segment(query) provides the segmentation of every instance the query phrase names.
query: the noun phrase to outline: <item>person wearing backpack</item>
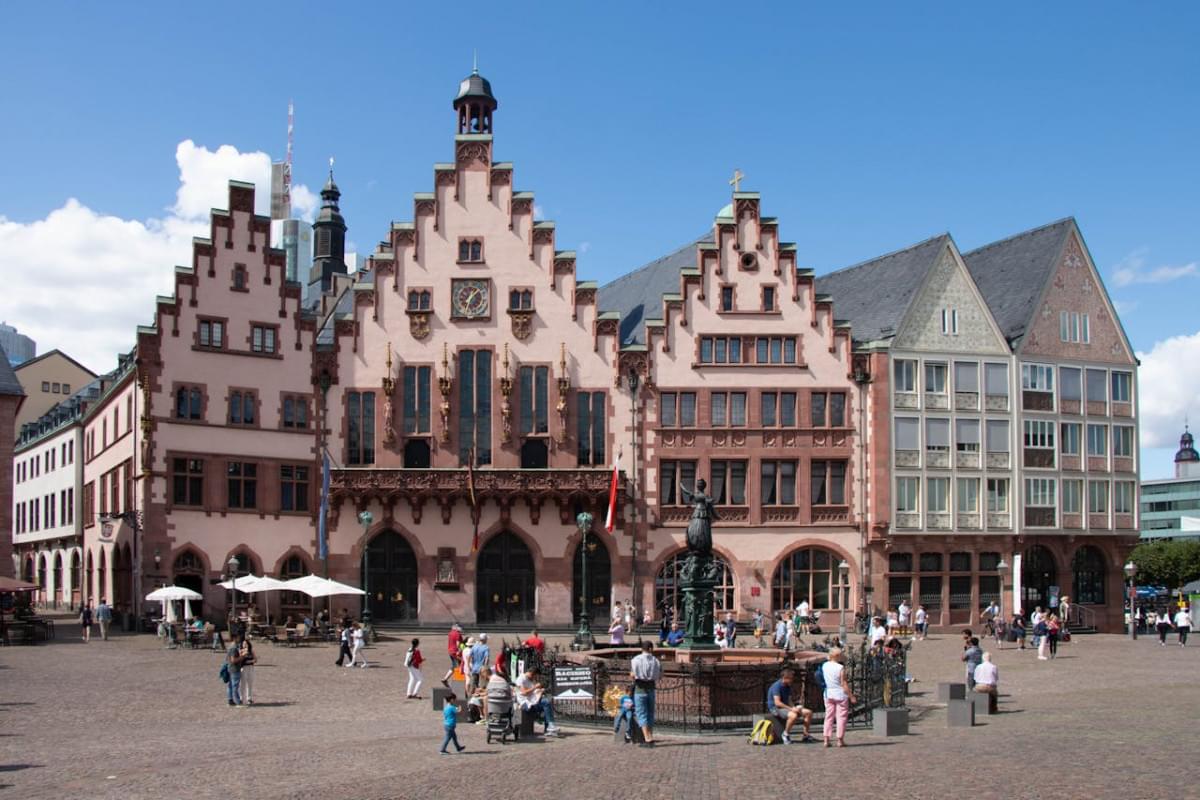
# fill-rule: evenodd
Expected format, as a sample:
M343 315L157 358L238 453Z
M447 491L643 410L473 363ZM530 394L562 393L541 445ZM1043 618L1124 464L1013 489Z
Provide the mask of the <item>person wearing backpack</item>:
M802 702L792 705L791 700L791 693L794 680L794 670L785 669L780 673L780 678L769 687L767 695L767 713L782 721L784 728L781 741L785 744L791 744L791 731L797 720L802 720L803 732L801 741L806 743L814 741L809 733L813 712L804 706Z
M419 639L414 638L409 649L406 654L404 663L408 670L408 678L407 699L422 699L419 693L423 680L421 669L424 660L419 648Z
M240 691L241 667L243 660L239 643L235 640L226 653L226 665L229 677L227 688L228 706L242 706L242 700Z

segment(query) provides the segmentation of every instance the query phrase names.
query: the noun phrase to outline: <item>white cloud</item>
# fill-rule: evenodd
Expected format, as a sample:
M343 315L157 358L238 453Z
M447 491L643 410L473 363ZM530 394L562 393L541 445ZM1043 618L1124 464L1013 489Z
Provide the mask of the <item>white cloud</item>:
M590 250L591 246L590 241L584 241L579 244L577 249L580 255L585 254Z
M1168 447L1177 442L1186 418L1200 420L1200 372L1193 367L1200 362L1200 332L1189 335L1173 337L1156 343L1148 353L1137 353L1140 360L1138 396L1141 443L1142 448Z
M1137 283L1153 284L1166 283L1186 277L1200 276L1200 263L1196 262L1176 266L1164 265L1147 269L1146 264L1149 248L1143 247L1132 252L1113 268L1113 282L1115 286L1122 287Z
M209 210L227 207L229 179L256 183L256 211L268 212L270 157L262 152L242 153L228 144L211 151L186 139L175 149L180 178L174 202L160 219L132 220L99 213L71 198L41 220L20 224L0 215L0 273L6 277L6 291L0 295L0 317L37 341L39 352L59 348L97 372L114 368L117 353L130 350L135 341L135 325L152 323L155 295L173 292L173 266L190 264L191 238L209 235ZM293 186L293 198L302 198L297 210L311 213L316 199L306 186Z
M544 207L539 204L535 204L533 207L533 215L536 220L545 220L544 211Z
M320 201L319 196L302 184L293 186L291 192L291 204L293 217L310 222L314 220Z

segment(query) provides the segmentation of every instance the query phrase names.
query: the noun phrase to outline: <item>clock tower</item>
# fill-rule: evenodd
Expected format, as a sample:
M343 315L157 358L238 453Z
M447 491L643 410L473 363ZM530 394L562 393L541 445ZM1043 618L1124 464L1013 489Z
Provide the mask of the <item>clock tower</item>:
M329 177L321 191L322 205L317 218L313 225L313 260L308 283L308 297L313 298L332 289L332 275L336 273L345 275L348 271L345 261L345 246L347 226L339 208L340 191L334 181L331 158Z

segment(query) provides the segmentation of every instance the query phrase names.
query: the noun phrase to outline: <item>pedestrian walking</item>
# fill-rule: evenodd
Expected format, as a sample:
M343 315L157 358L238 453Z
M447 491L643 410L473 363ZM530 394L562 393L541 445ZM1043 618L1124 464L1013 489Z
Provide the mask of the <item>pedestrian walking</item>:
M763 639L765 620L763 615L761 609L756 609L753 616L753 626L755 641L755 647L760 648L764 646Z
M226 652L226 663L229 679L227 686L227 700L229 706L242 706L242 699L240 691L242 657L239 641L233 641Z
M1011 639L1019 644L1019 650L1026 650L1026 630L1023 619L1019 613L1013 616L1011 624Z
M788 633L788 625L787 621L782 614L777 614L776 619L774 637L775 645L780 648L786 649Z
M351 628L347 625L343 625L340 630L339 639L339 655L334 665L341 667L348 663L352 657L351 648Z
M615 645L623 645L624 641L625 627L622 619L613 619L609 629L610 639L610 644Z
M414 638L405 657L405 665L408 671L407 699L422 699L419 693L423 682L423 677L421 669L424 660L419 648L419 639Z
M832 648L829 653L827 661L821 666L824 688L825 713L823 727L823 745L827 748L831 746L831 735L836 737L838 747L846 747L844 738L848 721L849 707L856 699L849 686L844 667L841 662L842 648Z
M1171 631L1172 626L1169 614L1163 613L1157 617L1156 627L1159 637L1160 645L1165 647L1167 635Z
M734 648L736 645L737 630L736 625L736 616L734 611L730 610L726 612L725 623L725 638L728 648Z
M243 635L239 640L240 670L240 691L243 702L248 706L253 704L253 691L255 680L255 670L256 658L251 641Z
M103 641L107 641L109 629L113 618L112 608L107 604L106 599L102 597L99 604L96 609L95 618L99 626L101 635Z
M467 748L460 744L456 732L459 710L456 700L456 696L452 691L445 698L443 712L444 738L440 750L440 754L448 754L448 746L451 742L455 745L457 752L461 752Z
M357 665L365 669L369 665L363 651L365 644L365 639L363 627L361 623L355 622L351 632L351 659L347 666L352 668L357 663L361 654L363 663Z
M469 651L464 651L464 658L469 669L468 689L472 690L481 686L480 672L490 661L490 650L487 633L481 633Z
M93 612L90 601L82 606L80 617L80 621L82 632L82 638L85 643L90 641L90 634L93 621Z
M1061 629L1061 626L1056 613L1050 613L1046 622L1046 637L1048 656L1052 659L1056 658Z
M906 631L911 637L910 623L912 612L911 608L905 600L901 600L900 604L897 609L898 617L898 622L902 636Z
M634 683L634 708L637 721L642 730L645 741L638 746L645 747L654 747L653 729L655 718L655 700L656 684L662 673L661 663L653 654L653 644L648 641L642 641L642 653L631 660L631 677Z
M1034 639L1036 643L1037 655L1038 660L1048 660L1048 626L1045 616L1038 618L1033 627ZM1035 611L1035 617L1039 614Z
M449 682L454 675L455 669L461 666L461 648L463 637L462 629L459 623L455 622L451 627L447 640L447 649L450 662L450 666L441 681L444 687L449 688Z
M923 605L919 605L915 614L915 632L917 640L925 640L927 633L927 611Z
M980 646L980 640L976 637L971 637L967 642L963 653L961 659L966 665L966 681L968 690L973 690L975 682L974 676L976 668L982 661L983 652Z
M1174 618L1174 626L1176 629L1181 647L1186 647L1189 632L1192 624L1192 620L1187 606L1180 606Z

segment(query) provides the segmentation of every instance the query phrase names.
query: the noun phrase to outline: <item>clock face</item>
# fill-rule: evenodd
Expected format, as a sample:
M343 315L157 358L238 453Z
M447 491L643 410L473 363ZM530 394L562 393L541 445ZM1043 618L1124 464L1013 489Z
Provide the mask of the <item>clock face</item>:
M453 308L453 315L460 318L473 319L488 318L490 314L490 282L486 280L471 279L453 280L452 294Z

